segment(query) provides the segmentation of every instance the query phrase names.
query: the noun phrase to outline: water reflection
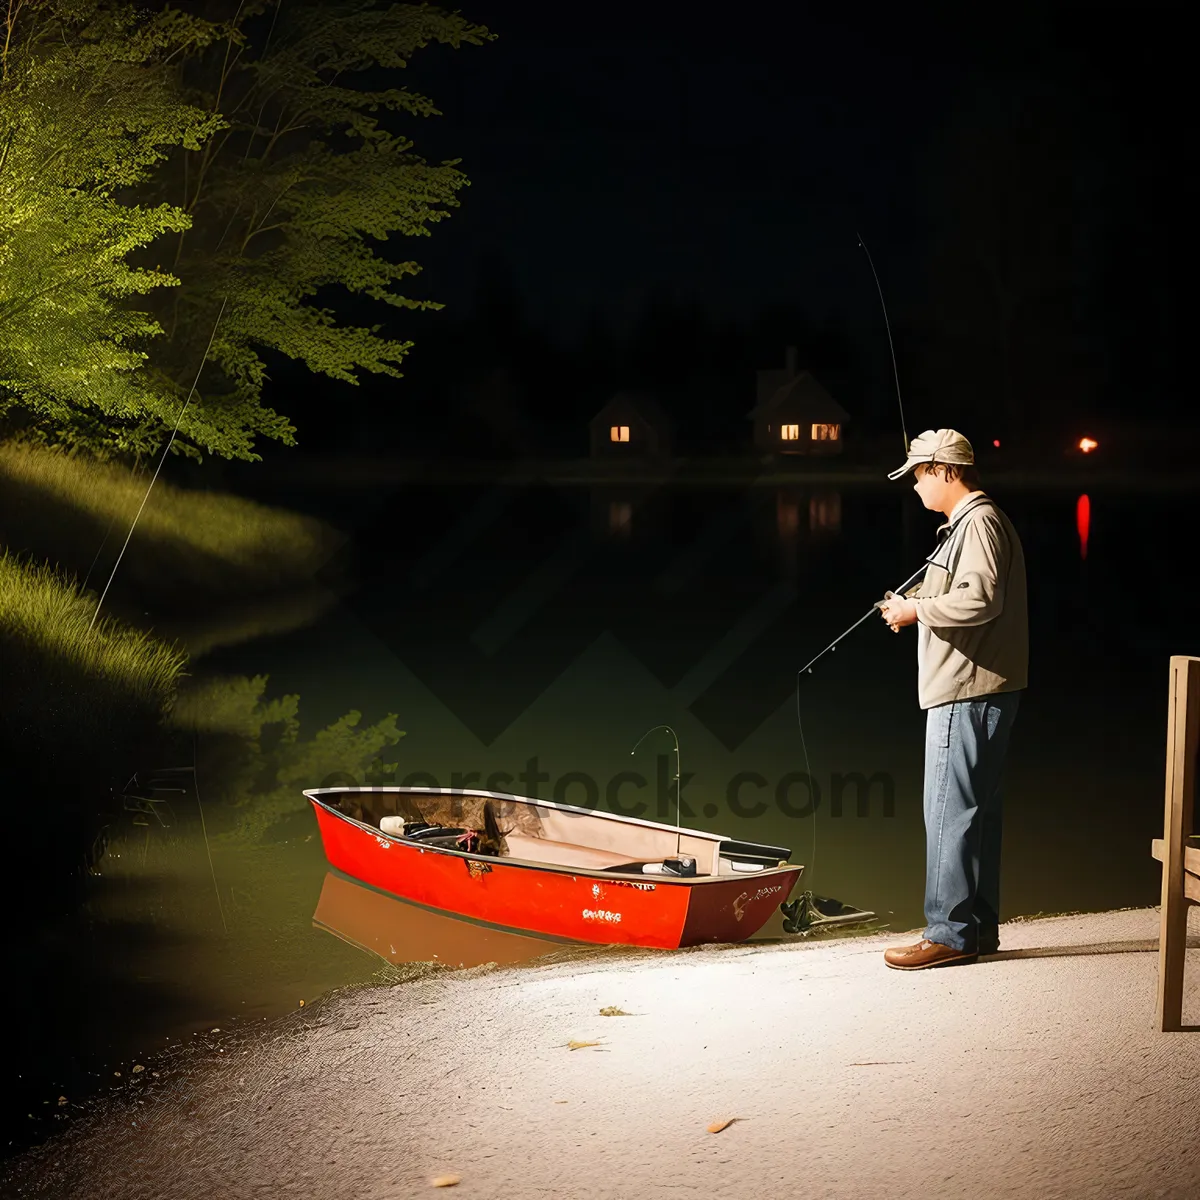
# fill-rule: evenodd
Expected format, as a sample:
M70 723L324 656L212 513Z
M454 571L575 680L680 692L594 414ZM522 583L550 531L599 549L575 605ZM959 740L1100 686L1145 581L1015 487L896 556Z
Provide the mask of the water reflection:
M608 532L611 536L624 538L628 536L630 532L632 519L632 504L627 501L610 501L608 507Z
M506 964L530 960L567 944L493 929L461 918L440 914L367 887L337 872L328 871L313 918L314 925L394 966L418 962L434 962L453 967L470 967L489 962Z
M785 545L796 542L800 536L803 516L807 533L817 537L840 532L842 519L841 493L836 491L825 491L810 493L802 489L782 487L776 491L776 529L780 542Z
M808 511L810 532L815 534L836 533L841 531L841 494L835 491L816 494L810 497Z
M1079 539L1081 560L1086 560L1090 527L1090 500L1088 494L1081 494L1078 498L1076 506L1076 526Z
M811 492L807 488L781 487L776 490L773 537L780 555L780 567L786 577L795 577L798 566L798 550L802 544L819 544L829 537L839 535L841 528L841 494L836 491Z
M335 589L313 585L296 587L284 593L253 598L240 605L214 606L202 613L166 615L155 624L156 631L166 639L178 641L185 646L191 659L196 660L218 649L299 630L314 624L331 610L341 597Z
M656 523L654 519L654 506L648 503L650 488L625 485L595 486L590 489L590 523L593 536L600 541L625 542L635 539L642 541L653 534Z

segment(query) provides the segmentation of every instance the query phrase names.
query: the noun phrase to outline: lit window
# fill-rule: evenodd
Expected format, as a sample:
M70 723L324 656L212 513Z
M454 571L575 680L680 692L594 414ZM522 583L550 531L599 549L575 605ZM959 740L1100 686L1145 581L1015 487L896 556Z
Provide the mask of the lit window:
M798 424L785 424L781 426L781 440L799 440L799 428Z
M612 426L610 430L610 440L613 442L629 442L629 426Z
M811 431L811 440L816 441L837 440L840 433L840 425L836 424L813 424Z

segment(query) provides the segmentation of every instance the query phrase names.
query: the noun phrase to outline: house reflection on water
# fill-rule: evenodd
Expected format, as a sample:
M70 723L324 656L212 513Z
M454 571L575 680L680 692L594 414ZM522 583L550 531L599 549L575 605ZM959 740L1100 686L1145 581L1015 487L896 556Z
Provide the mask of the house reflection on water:
M808 534L818 536L840 532L842 516L840 492L830 491L811 493L799 489L779 488L776 494L776 527L780 539L785 541L799 537L803 525Z
M836 533L841 531L841 496L839 492L824 492L811 495L808 502L808 517L809 531L814 534Z
M657 518L658 505L648 502L651 487L646 486L613 484L593 486L590 490L590 523L593 537L601 541L619 543L635 540L643 541L660 527L661 523Z
M774 526L769 537L779 554L781 568L788 577L794 575L798 569L800 546L814 546L840 533L842 517L841 494L835 491L814 492L809 489L783 487L776 489L774 509Z
M624 500L609 500L608 507L607 533L613 538L627 538L631 532L633 509L632 502Z

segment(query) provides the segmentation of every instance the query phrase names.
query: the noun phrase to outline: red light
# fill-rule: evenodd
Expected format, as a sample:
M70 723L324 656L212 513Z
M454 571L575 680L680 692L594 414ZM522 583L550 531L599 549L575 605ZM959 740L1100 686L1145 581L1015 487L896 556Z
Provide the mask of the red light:
M1080 542L1080 551L1081 559L1087 560L1087 546L1090 527L1090 502L1088 494L1083 494L1078 497L1076 508L1076 520L1077 530Z
M1079 448L1083 453L1088 453L1098 447L1098 443L1089 437L1084 436L1078 444Z
M999 448L1001 443L999 439L993 439L993 443L992 443L995 448Z

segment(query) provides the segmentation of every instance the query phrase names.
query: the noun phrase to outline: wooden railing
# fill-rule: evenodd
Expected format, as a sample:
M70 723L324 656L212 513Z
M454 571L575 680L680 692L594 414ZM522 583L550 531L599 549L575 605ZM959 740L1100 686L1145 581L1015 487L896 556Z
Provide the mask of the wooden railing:
M1200 850L1187 844L1193 828L1197 749L1200 744L1200 657L1172 656L1170 662L1170 683L1167 740L1164 837L1152 841L1151 854L1163 863L1159 955L1158 1028L1162 1031L1179 1031L1182 1027L1182 1003L1189 904L1200 904Z

